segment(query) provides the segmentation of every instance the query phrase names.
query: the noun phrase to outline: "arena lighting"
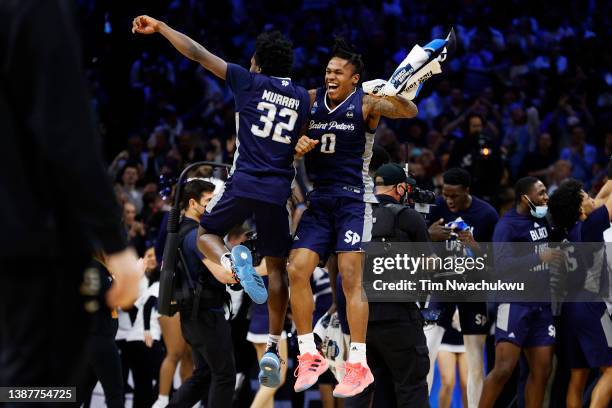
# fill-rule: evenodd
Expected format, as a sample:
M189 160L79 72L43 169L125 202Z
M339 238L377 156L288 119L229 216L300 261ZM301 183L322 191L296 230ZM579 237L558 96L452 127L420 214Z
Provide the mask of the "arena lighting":
M173 280L175 272L176 258L179 242L178 241L178 231L180 215L180 199L187 176L188 172L194 168L205 165L215 168L223 168L228 169L232 167L228 164L223 164L206 161L200 161L192 164L186 167L180 175L177 182L173 205L169 212L167 227L167 235L164 247L160 276L160 283L158 303L158 310L161 315L170 316L170 304L172 296L173 284Z

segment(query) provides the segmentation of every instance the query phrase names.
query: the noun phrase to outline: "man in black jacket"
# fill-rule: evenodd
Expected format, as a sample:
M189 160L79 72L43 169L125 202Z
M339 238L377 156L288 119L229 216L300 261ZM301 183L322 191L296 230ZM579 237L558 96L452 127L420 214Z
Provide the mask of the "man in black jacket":
M366 342L368 364L372 369L375 379L374 385L376 389L373 402L373 407L395 406L405 408L423 408L429 406L426 378L429 368L429 359L425 336L423 330L423 319L415 302L378 302L370 301L369 322ZM402 204L408 192L407 177L402 167L397 164L390 163L382 166L377 170L375 176L377 205L373 206L373 218L372 241L401 242L430 242L429 234L423 217L416 211ZM374 387L370 386L362 394L346 399L345 408L369 407Z
M180 302L179 307L182 333L186 340L192 346L195 369L192 376L175 392L168 407L190 407L202 399L206 399L206 406L215 407L222 406L232 400L236 375L234 353L230 323L225 319L224 304L226 297L226 284L235 284L236 280L231 272L206 258L197 247L197 236L199 221L212 197L215 187L212 183L199 179L191 179L186 185L181 196L184 212L179 228L180 252L184 261L181 279L195 289L193 296Z
M138 296L137 283L141 275L135 254L127 249L120 228L120 216L102 160L99 138L96 134L84 77L70 2L61 0L12 0L0 2L0 128L2 132L2 159L0 163L0 222L3 231L0 237L0 386L75 386L83 359L82 353L88 330L89 316L80 293L83 274L91 258L93 249L98 248L109 254L108 267L117 279L107 298L111 306L129 306Z

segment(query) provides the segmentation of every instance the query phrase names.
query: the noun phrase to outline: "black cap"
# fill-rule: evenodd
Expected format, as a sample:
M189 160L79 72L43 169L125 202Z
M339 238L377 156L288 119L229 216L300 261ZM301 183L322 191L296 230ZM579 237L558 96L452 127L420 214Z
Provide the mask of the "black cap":
M375 176L375 185L384 185L389 186L394 185L405 182L410 182L404 170L399 164L393 163L388 163L383 165L376 171Z

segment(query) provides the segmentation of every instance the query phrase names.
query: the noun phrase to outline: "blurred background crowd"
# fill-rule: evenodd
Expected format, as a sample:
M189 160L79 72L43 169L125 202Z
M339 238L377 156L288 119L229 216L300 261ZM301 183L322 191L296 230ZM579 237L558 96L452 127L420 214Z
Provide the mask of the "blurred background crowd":
M442 173L449 167L460 166L472 173L472 193L490 202L502 213L514 204L513 182L525 175L537 176L548 185L550 195L565 178L573 177L583 182L586 191L596 192L605 178L607 162L612 153L612 49L609 45L612 3L602 0L570 1L509 0L503 1L466 0L450 2L394 0L232 0L222 1L180 0L134 0L127 2L104 0L77 0L86 71L90 84L91 102L97 118L118 201L122 204L125 233L142 256L157 236L168 203L160 195L160 176L175 177L189 163L202 160L231 164L236 147L233 97L224 83L198 65L182 57L161 36L139 37L130 32L132 17L147 13L184 32L224 59L248 67L257 33L276 28L289 35L295 46L293 80L308 88L323 86L324 71L334 36L344 36L362 53L366 68L363 80L388 77L412 47L443 36L453 25L459 42L457 52L444 67L444 73L430 79L416 100L420 113L412 120L382 121L376 133L375 159L408 164L420 187L439 192ZM308 180L300 180L303 191L308 188Z
M205 160L231 164L236 145L233 99L225 84L172 49L161 37L138 37L129 32L132 17L145 12L188 34L227 60L248 67L257 33L277 28L291 36L295 47L294 80L311 89L322 85L329 49L336 34L349 39L363 55L367 71L364 79L388 78L414 44L424 44L432 38L441 37L454 25L459 41L458 51L446 67L445 72L429 81L416 101L420 111L416 119L381 122L375 142L397 163L407 162L422 188L437 189L443 170L456 164L471 171L477 195L487 199L502 211L513 202L512 182L524 175L535 175L545 180L551 190L568 176L581 180L589 191L599 189L608 157L612 154L612 49L609 45L611 3L597 0L548 2L516 0L499 2L468 0L453 2L342 0L243 1L237 0L214 2L192 0L115 2L111 1L78 0L87 74L91 85L91 101L99 120L111 176L116 181L118 198L124 204L125 226L132 238L146 237L153 216L164 204L157 198L159 174L174 175L189 162Z

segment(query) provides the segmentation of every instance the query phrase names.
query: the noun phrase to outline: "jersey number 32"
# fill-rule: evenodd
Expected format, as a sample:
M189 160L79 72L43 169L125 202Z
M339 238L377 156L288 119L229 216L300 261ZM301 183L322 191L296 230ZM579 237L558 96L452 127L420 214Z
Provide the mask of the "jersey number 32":
M283 129L291 133L294 129L298 114L296 111L285 107L278 111L278 116L281 118L289 118L287 123L279 121L275 124L277 113L277 106L271 103L261 101L256 108L263 113L260 117L260 120L263 125L263 128L255 124L251 125L251 132L257 137L268 138L272 132L272 140L278 142L287 144L291 144L291 137L283 134Z

